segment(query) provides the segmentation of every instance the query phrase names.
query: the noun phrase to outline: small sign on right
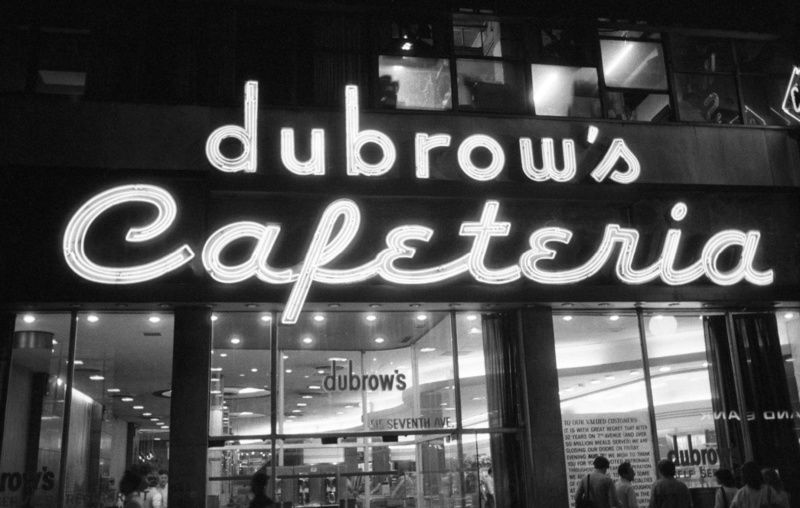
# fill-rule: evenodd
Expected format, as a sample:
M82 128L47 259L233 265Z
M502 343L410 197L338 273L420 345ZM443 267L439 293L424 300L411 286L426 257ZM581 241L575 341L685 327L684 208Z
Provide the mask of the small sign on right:
M782 105L783 111L796 121L800 123L800 67L795 66L792 72Z

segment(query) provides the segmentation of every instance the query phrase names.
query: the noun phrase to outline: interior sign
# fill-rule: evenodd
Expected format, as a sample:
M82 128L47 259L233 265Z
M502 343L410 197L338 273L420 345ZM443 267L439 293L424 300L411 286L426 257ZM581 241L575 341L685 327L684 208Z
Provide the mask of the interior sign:
M800 123L800 67L794 67L790 78L782 105L783 111L796 121Z
M386 231L384 245L356 245L363 212L353 200L342 198L332 200L318 218L311 241L296 264L289 266L272 266L269 261L276 243L281 237L282 225L265 217L229 223L212 232L203 245L181 244L148 263L125 266L104 266L90 258L85 240L94 222L114 207L132 203L145 203L157 212L151 223L127 231L126 242L148 242L161 236L176 221L178 206L171 193L161 187L144 183L113 187L87 200L71 218L64 232L62 248L67 265L80 277L101 284L119 285L145 283L182 268L199 254L207 274L221 284L235 284L252 278L271 285L292 286L281 321L285 324L296 324L312 284L349 285L377 277L394 284L420 286L444 282L466 274L479 283L502 286L523 279L545 285L571 285L592 278L611 262L618 281L635 286L657 280L672 286L686 285L703 277L722 287L744 282L762 286L774 283L773 269L759 269L754 265L761 237L760 231L731 229L708 233L698 258L680 262L682 231L677 225L689 215L687 204L675 202L668 214L674 226L665 230L660 256L648 266L634 266L641 234L638 230L614 223L607 224L589 259L575 266L554 268L552 262L564 249L583 249L572 244L574 233L570 228L547 226L531 230L528 237L528 248L519 253L516 262L503 266L487 266L486 258L491 243L508 236L518 225L499 219L502 202L487 199L473 217L461 221L456 234L468 240L468 248L452 254L447 262L431 266L414 265L416 253L437 233L431 226L407 223ZM347 88L348 174L379 175L391 169L395 155L394 143L384 132L359 129L355 86ZM206 147L210 162L225 171L255 171L256 107L253 84L248 82L250 98L246 102L245 127L226 126L213 132ZM503 167L505 156L499 144L489 136L478 134L468 137L459 148L459 160L463 170L477 180L491 180ZM608 179L624 185L635 181L641 169L635 156L622 139L615 139L592 174L597 181ZM531 178L567 181L573 172L572 156L565 156L565 168L557 168L552 156L553 140L543 139L543 166L529 166ZM425 173L428 152L435 147L450 145L449 134L416 134L418 176ZM297 161L292 153L284 154L296 170L316 174L324 171L324 135L311 133L318 147L306 162ZM375 253L373 258L362 265L332 269L338 257L352 249ZM227 159L217 151L220 140L235 136L247 149L237 158ZM243 261L231 264L223 253L242 239L254 240ZM474 165L469 155L478 146L493 152L492 163L482 168ZM359 154L365 143L376 143L383 151L382 160L368 163ZM521 152L525 158L532 153L531 141L520 137ZM566 140L561 144L566 154L575 147ZM289 132L281 149L292 148ZM590 129L590 137L595 138L598 131Z

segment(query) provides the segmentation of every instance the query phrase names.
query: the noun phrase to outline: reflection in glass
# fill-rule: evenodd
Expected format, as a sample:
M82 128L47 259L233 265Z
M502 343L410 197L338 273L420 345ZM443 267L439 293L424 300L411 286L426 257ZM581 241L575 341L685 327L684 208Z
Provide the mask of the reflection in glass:
M379 60L379 98L381 107L396 109L412 109L447 110L451 108L451 95L449 62L445 59L441 59L380 55Z
M152 472L169 469L169 434L173 349L173 315L164 313L143 314L81 313L78 317L74 379L71 404L68 447L66 451L67 473L65 477L67 506L105 506L113 504L119 480L130 464L125 464L126 456L133 463L145 464ZM128 457L128 442L133 442L132 456Z
M520 112L524 107L524 80L517 66L507 62L484 60L459 59L457 63L459 94L459 106L463 109Z
M659 455L676 463L676 478L685 483L691 488L717 486L713 476L704 473L719 468L726 444L718 442L714 423L709 362L707 357L705 336L701 316L678 316L655 314L645 316L645 328L654 407L659 443Z
M596 68L590 67L570 67L551 65L532 64L531 68L533 87L533 100L536 114L544 116L565 116L591 118L601 117L601 111L598 90L598 81Z
M733 77L720 75L686 74L676 74L675 79L679 113L681 121L706 122L720 124L726 124L741 123L735 82Z
M611 87L634 88L657 90L666 90L667 82L663 51L660 43L613 40L600 40L605 85Z
M209 434L213 436L232 435L261 435L270 433L271 396L272 390L270 386L271 370L270 344L271 322L272 316L267 313L213 313L212 318L212 353L211 357Z
M60 456L67 374L67 358L69 347L70 316L66 314L29 314L17 316L12 346L2 447L3 453L0 459L0 470L4 475L4 491L0 496L7 506L23 506L23 497L31 495L33 506L49 507L55 506L60 480ZM23 485L22 478L41 474L41 480L35 485Z
M796 62L787 46L776 41L738 40L734 42L740 71L745 72L787 74L792 69Z
M637 91L607 91L604 95L608 118L634 121L663 122L671 119L672 111L668 95L666 94Z
M585 475L592 470L592 459L597 455L604 455L611 463L610 475L624 461L630 461L636 473L635 489L639 505L646 506L649 499L649 487L655 479L653 447L644 378L637 316L610 314L606 315L554 315L555 342L569 491L572 500L578 484Z
M501 34L501 25L499 21L490 20L480 16L455 15L453 21L453 40L454 50L457 55L503 57L503 38Z
M541 49L537 58L539 62L571 66L587 66L594 65L596 60L596 36L593 30L582 27L570 27L568 28L545 28L541 30Z
M793 120L782 110L782 104L785 97L786 85L786 79L775 79L767 76L741 75L742 97L744 108L744 117L746 125L774 125L785 126L792 125Z

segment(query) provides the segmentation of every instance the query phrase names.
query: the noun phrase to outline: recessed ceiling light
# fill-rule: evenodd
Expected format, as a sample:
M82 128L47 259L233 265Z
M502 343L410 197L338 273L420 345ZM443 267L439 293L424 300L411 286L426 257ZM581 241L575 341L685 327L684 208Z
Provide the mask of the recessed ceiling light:
M299 407L307 407L307 403L299 402L296 405Z
M27 314L23 316L23 320L24 322L29 324L35 322L36 320L35 316L34 316L31 314Z
M346 407L344 408L348 409L352 409L354 406L350 404L344 406Z
M374 340L374 342L380 344L385 342L385 338L381 337L376 337Z
M255 373L259 371L258 370L257 368L251 368L251 370L250 368L251 372Z
M136 405L132 406L132 409L136 410L140 410L144 409L144 406L140 405Z
M428 319L428 318L427 314L421 313L416 315L416 319L419 321L424 321Z
M311 395L304 395L300 398L305 399L311 399L314 397Z
M254 414L253 412L249 411L243 411L239 413L239 416L250 416Z
M705 368L707 368L709 366L709 362L705 361L702 363L702 367Z
M151 323L158 323L162 320L161 319L159 316L155 315L148 317L148 321Z
M447 402L444 402L439 405L441 406L446 406L448 405Z
M424 353L431 352L435 351L437 349L433 347L424 347L420 349L420 352Z
M628 374L631 376L638 376L639 374L639 372L637 371L632 371Z
M323 369L318 369L316 372L319 374L325 374L326 371Z
M293 408L292 413L300 413L303 412L299 409L294 409Z
M619 315L615 315L617 314L609 316L609 320L612 321L616 321L620 319Z
M343 362L347 361L347 358L341 357L332 357L328 358L329 363L330 362Z
M562 320L568 322L572 320L574 318L570 315L564 315L566 316L562 316Z
M121 400L123 402L131 402L135 399L131 397L122 397ZM138 407L134 406L134 410L135 409Z
M321 387L317 385L310 385L309 384L308 389L315 390L319 390Z
M786 320L790 320L794 318L795 316L793 312L788 312L784 314L784 317Z
M365 321L373 322L377 320L377 316L374 314L367 314L365 318L367 320Z
M79 366L84 365L84 362L81 360L77 359L75 360L74 361L74 365Z
M143 413L142 414L143 417L148 417L152 416L152 413L148 412L145 412Z
M481 332L480 328L476 327L472 327L469 331L470 334L480 334Z
M121 390L118 388L109 388L108 387L107 392L112 393L119 393Z
M289 356L287 355L282 355L282 359L287 360L285 359L289 359Z
M313 340L311 337L307 336L303 338L302 341L305 344L310 344L314 341Z
M157 422L159 421L159 418L150 418L150 421Z
M265 314L260 317L261 321L266 322L272 321L271 320L271 315L267 314Z
M290 374L294 371L291 369L287 369L286 368L285 373Z
M669 372L671 369L671 367L667 366L662 366L664 367L660 367L659 370L661 372Z
M161 425L161 429L165 430L169 429L169 426L167 425Z
M210 394L217 395L217 394L221 394L223 392L220 390L216 389L214 390L210 390Z
M230 338L230 343L236 345L238 345L241 341L241 340L238 336L234 336Z
M95 323L99 321L99 317L95 314L91 314L87 316L87 321L91 323Z
M220 353L220 357L224 358L228 356L228 354L226 353Z
M219 372L223 370L223 368L221 367L212 367L210 370L213 372Z
M90 380L95 381L101 381L105 379L105 377L101 375L91 375L89 378Z
M321 322L325 321L325 316L321 314L316 314L313 316L313 320L316 322Z
M611 375L608 375L604 377L606 378L604 379L609 380L615 380L615 376Z
M590 381L590 384L599 384L600 382L600 380L594 379Z
M219 318L216 314L212 314L210 318L211 321L214 322L218 320Z
M469 321L473 321L477 320L478 316L475 314L468 314L465 318Z

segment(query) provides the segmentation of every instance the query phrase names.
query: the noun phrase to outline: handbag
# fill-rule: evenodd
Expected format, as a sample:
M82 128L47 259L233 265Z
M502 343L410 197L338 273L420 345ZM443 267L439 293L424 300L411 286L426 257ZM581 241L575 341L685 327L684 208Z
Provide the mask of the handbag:
M586 487L576 499L576 508L594 508L595 506L591 494L590 475L587 475L586 480Z

